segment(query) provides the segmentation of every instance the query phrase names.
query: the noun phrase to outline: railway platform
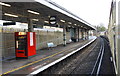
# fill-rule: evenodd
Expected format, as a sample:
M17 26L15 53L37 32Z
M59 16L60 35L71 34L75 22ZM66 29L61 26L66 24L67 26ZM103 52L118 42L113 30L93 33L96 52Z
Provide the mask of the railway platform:
M10 75L20 76L18 75L26 76L46 74L66 74L69 76L73 75L79 76L77 75L82 75L84 76L86 74L92 76L94 75L99 76L104 76L108 75L115 76L120 74L119 64L120 60L119 44L120 40L119 27L119 23L117 15L119 13L119 9L115 9L119 7L119 2L114 0L111 2L110 15L109 19L108 28L104 34L100 33L99 32L99 28L95 25L91 24L80 17L74 14L51 0L19 0L20 2L16 0L6 0L2 1L0 1L0 5L2 6L0 10L2 13L1 12L0 27L0 61L1 65L0 66L0 75L7 76L5 75L12 76ZM27 58L29 59L15 59L18 58L23 58ZM107 36L107 40L103 35ZM88 37L93 36L90 38ZM118 11L117 13L115 12Z
M79 49L79 50L83 48L93 42L96 38L97 37L94 37L88 40L82 40L78 42L75 43L73 42L70 43L65 46L61 45L51 48L47 49L49 48L42 49L37 51L37 55L28 59L24 59L16 60L15 58L11 59L9 59L5 61L2 62L3 65L2 66L3 70L2 68L2 73L3 75L10 74L22 74L26 75L31 73L35 71L37 71L35 70L42 68L40 69L45 69L45 67L43 66L45 66L52 63L53 62L59 59L60 58L61 58L73 52L75 52L75 50Z

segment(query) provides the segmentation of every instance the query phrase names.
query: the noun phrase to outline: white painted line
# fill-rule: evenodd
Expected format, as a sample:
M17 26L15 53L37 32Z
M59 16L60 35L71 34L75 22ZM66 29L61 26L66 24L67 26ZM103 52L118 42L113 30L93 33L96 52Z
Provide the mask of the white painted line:
M37 70L33 72L26 76L30 76L34 74L37 74L50 67L53 65L54 65L59 62L73 54L82 49L96 40L98 38L96 38L92 40L88 43L74 51L73 51L70 53L62 57L57 60L53 61L55 62L49 63L49 64L44 66Z
M95 76L98 76L100 71L101 65L103 59L104 49L104 41L103 44L103 49L100 60L99 65L97 71L97 75Z
M44 63L42 64L37 66L31 69L35 69L39 68L44 65L48 63Z

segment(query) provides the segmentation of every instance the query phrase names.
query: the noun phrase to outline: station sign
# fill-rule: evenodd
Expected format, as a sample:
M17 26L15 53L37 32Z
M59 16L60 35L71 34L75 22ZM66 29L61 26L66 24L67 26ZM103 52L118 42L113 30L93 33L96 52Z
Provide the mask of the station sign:
M4 21L3 26L15 25L16 25L16 22L5 22Z
M57 19L56 21L56 16L50 16L49 20L49 24L52 25L56 25L57 21L56 23Z

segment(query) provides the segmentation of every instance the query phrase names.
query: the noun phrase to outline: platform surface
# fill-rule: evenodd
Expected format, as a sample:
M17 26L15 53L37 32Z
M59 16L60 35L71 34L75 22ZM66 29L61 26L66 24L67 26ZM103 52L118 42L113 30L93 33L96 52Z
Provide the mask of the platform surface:
M73 42L66 45L67 46L60 45L53 48L47 49L49 48L45 49L37 50L37 55L28 59L23 59L17 60L14 58L15 59L10 59L2 62L2 74L28 74L38 69L38 68L42 68L41 67L46 65L56 60L65 55L66 55L71 52L81 47L91 41L93 38L92 39L86 40L82 40L78 42Z

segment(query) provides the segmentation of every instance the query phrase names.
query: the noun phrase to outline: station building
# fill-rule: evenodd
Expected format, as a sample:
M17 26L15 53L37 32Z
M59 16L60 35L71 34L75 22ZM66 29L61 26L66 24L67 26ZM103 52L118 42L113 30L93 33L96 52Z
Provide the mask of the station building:
M5 0L1 2L0 1L1 9L1 16L2 16L0 20L1 23L0 28L0 49L2 53L1 61L9 58L14 58L15 56L15 40L14 33L17 32L35 32L36 34L36 48L37 50L41 49L46 48L49 46L46 44L51 42L55 45L62 45L66 46L68 44L66 43L75 42L79 42L80 40L84 40L89 39L89 36L93 34L92 31L96 29L89 23L82 19L76 15L67 10L54 2L53 2L50 0L26 0L24 3L23 0L19 0L15 1L11 0Z

